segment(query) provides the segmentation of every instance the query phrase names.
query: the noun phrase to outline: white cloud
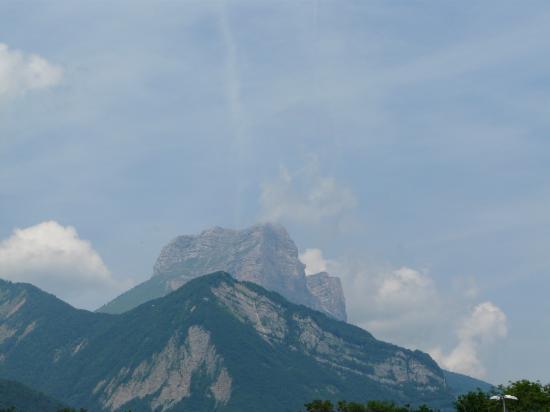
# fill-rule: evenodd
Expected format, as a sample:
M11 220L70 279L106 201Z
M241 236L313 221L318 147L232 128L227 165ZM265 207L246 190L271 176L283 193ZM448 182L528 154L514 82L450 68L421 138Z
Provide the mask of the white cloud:
M446 322L451 314L448 307L449 301L443 299L432 277L426 273L408 267L371 271L365 270L366 263L359 263L362 267L354 268L352 263L326 259L320 249L310 248L301 253L298 258L305 264L306 275L325 271L341 277L346 299L347 309L351 323L356 324L372 333L379 339L412 348L429 349L445 334Z
M360 272L353 276L345 275L344 284L347 300L350 304L349 313L356 323L375 334L379 338L411 347L422 347L422 340L433 339L433 330L440 324L443 313L442 303L434 282L428 274L406 267L394 270L371 273Z
M298 256L303 264L307 275L325 271L341 277L346 298L347 308L351 322L356 324L374 334L377 338L413 348L420 348L425 341L437 342L437 338L431 335L432 330L439 328L446 316L443 303L434 281L428 274L406 267L390 270L365 271L365 262L359 264L359 268L353 267L353 263L326 259L320 249L308 248Z
M405 310L410 309L427 302L432 301L436 298L436 292L433 282L429 276L410 268L403 267L383 277L379 281L378 287L374 295L374 299L377 304L400 310Z
M480 359L480 352L489 345L507 336L507 317L501 309L491 302L485 302L476 306L468 318L464 319L457 332L458 343L454 349L446 356L439 347L431 351L432 355L440 365L450 370L478 377L485 377L486 371Z
M395 270L382 269L371 271L364 270L369 265L362 262L344 264L334 260L324 261L321 251L312 251L303 262L325 262L329 272L341 275L347 303L350 321L371 332L378 338L411 348L416 348L429 352L442 367L454 371L482 378L486 372L483 362L487 352L497 340L507 336L507 324L506 315L492 302L477 303L471 313L465 316L465 308L472 307L473 300L477 298L479 291L473 277L458 279L452 289L439 288L433 278L428 273L406 267ZM456 330L457 343L449 339L449 332ZM447 353L441 348L450 344L455 347Z
M373 333L377 338L408 347L428 351L442 367L458 372L483 378L486 372L483 364L484 354L497 340L507 336L506 315L494 304L490 302L478 303L470 314L466 316L463 307L469 307L479 292L474 279L470 277L461 280L448 290L438 288L432 277L427 273L406 267L395 270L377 270L366 272L363 267L353 268L349 263L345 265L331 260L329 264L329 272L341 274L350 321ZM456 333L458 342L447 355L441 348L449 343L449 331L454 329L457 324ZM319 253L309 253L310 262L318 262L323 256Z
M328 260L323 257L322 252L316 249L308 249L299 257L312 272L322 267L330 273L341 277L350 322L357 325L374 334L377 338L411 348L429 349L437 344L442 334L442 328L449 311L432 277L427 273L407 267L373 269L371 265L362 259L356 260L352 258L333 260Z
M75 229L70 226L65 227L54 221L48 221L23 229L16 229L10 237L0 243L0 277L17 282L28 282L65 300L78 307L93 308L104 302L107 296L117 294L126 286L115 280L101 258L88 241L80 239Z
M305 266L305 271L306 275L310 275L318 273L327 271L327 262L324 258L320 249L309 249L309 248L299 255L300 260Z
M45 89L56 85L61 81L63 74L63 70L58 66L52 64L42 57L35 54L27 54L17 50L12 50L6 44L0 43L0 97L11 97L21 95L33 90Z
M303 169L292 175L286 168L281 167L279 175L276 179L262 184L260 201L262 209L262 216L263 220L276 221L287 220L311 223L317 223L323 219L331 218L340 219L345 213L354 209L357 205L356 197L350 189L338 183L335 178L321 175L316 159L312 158L305 165Z

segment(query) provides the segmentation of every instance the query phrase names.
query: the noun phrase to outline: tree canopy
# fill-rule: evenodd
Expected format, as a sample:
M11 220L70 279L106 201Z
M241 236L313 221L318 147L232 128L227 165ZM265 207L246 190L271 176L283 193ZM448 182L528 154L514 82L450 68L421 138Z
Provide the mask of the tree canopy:
M502 412L502 401L491 400L490 396L504 394L516 396L518 401L510 400L506 401L506 408L508 412L550 412L550 384L544 385L538 381L518 380L505 385L500 385L489 391L478 390L469 392L458 397L454 404L456 412ZM315 400L304 405L307 412L431 412L435 410L425 405L413 408L408 405L398 405L392 402L371 400L366 403L360 403L344 401L340 401L335 404L329 400Z
M409 405L401 406L397 405L393 402L372 400L364 404L354 402L340 401L335 405L329 400L315 400L304 405L307 412L433 412L430 408L425 405L423 405L415 409L408 406Z
M533 411L542 412L550 412L550 385L544 385L537 381L535 382L527 380L519 380L505 385L501 385L490 392L483 392L480 390L468 393L459 397L455 403L455 407L458 412L469 412L486 411L490 412L502 410L502 403L498 401L490 400L491 396L497 394L504 394L513 395L519 399L516 401L510 400L506 402L506 407L509 412L529 412Z

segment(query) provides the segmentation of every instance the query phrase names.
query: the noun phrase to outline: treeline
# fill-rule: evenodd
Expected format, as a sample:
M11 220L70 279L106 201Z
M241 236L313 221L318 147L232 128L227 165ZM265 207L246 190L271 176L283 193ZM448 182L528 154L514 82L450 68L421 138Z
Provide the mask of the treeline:
M517 397L518 401L506 400L506 411L511 412L550 412L550 384L544 385L537 381L520 380L504 385L500 385L487 392L481 390L473 391L458 397L454 404L455 410L459 412L500 412L503 407L501 401L491 400L491 396L505 394ZM335 404L328 400L315 400L304 405L306 412L436 412L425 404L415 408L408 405L398 405L392 402L384 401L371 401L364 403L341 401Z
M408 405L402 406L396 405L395 403L386 401L370 401L365 404L353 402L339 401L335 406L330 400L315 400L304 405L307 412L432 412L434 411L427 406L423 405L417 408L412 408Z
M60 412L87 412L87 409L82 408L78 409L70 408L64 408L57 411ZM0 409L0 412L18 412L17 408L13 407L9 407L11 408L4 409ZM130 409L128 412L132 412Z
M82 408L78 409L70 408L61 408L63 409L59 409L58 412L87 412L87 410ZM18 409L14 407L8 407L10 408L6 408L0 409L0 412L18 412Z
M70 408L64 408L60 409L56 412L87 412L87 409L82 408L78 409ZM17 408L13 407L8 408L0 409L0 412L18 412ZM130 409L128 412L132 412Z
M455 403L455 407L458 412L475 412L480 411L497 412L502 410L502 402L491 400L490 397L499 394L507 394L517 397L518 401L510 400L506 401L506 409L510 412L550 412L550 384L544 385L537 381L521 380L512 382L505 386L501 385L489 392L477 391L473 391L459 397Z

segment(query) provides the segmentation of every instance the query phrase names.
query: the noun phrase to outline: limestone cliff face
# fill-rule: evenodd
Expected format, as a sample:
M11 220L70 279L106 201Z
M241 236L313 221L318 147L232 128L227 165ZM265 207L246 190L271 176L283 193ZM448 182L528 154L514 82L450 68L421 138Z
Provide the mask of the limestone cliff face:
M276 291L294 303L299 303L324 312L340 320L346 320L345 302L340 282L336 277L325 274L306 277L303 263L299 260L297 247L283 226L269 223L256 225L243 230L235 230L216 227L195 235L179 236L163 247L153 269L153 275L151 279L130 290L103 307L98 311L110 313L121 313L149 300L162 296L177 289L193 278L217 271L224 271L233 275L236 279L254 282L270 290Z
M309 291L316 299L322 310L337 319L346 320L347 318L345 299L340 279L325 272L320 272L306 277L306 283Z
M263 224L239 231L217 227L207 230L196 236L179 236L163 248L154 266L154 276L166 279L169 289L174 290L190 279L217 271L225 271L232 274L238 279L253 282L280 293L292 301L310 306L315 305L306 285L304 266L298 259L298 249L282 225Z
M105 379L99 380L92 393L98 394L103 409L110 410L116 410L136 399L150 398L149 403L151 410L160 411L170 410L183 400L192 396L192 384L194 379L200 378L211 384L205 394L212 396L218 406L226 404L231 396L231 377L223 364L223 357L217 354L216 348L211 342L210 333L199 326L195 325L188 328L186 336L184 341L176 332L169 340L159 353L155 353L135 367L124 366L109 380Z
M383 384L398 391L407 386L425 394L436 393L446 386L442 372L436 364L426 355L376 341L369 333L350 339L351 335L333 329L310 312L292 312L281 302L275 301L244 284L226 282L222 281L210 289L219 302L244 324L251 325L262 338L272 345L285 344L341 374L350 374L358 379L364 379ZM316 278L330 281L328 274L323 273Z

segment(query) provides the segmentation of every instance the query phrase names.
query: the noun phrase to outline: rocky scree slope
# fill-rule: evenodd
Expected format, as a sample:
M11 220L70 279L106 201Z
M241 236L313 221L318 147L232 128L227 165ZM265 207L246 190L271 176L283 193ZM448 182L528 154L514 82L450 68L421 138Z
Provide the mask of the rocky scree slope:
M259 224L243 230L233 230L216 227L205 231L198 235L179 236L163 248L154 266L153 275L150 279L129 290L98 310L102 313L121 313L137 306L149 300L163 296L175 290L193 278L218 271L224 271L233 275L239 280L251 281L283 295L292 302L299 303L324 312L340 320L346 320L345 300L339 278L324 273L306 277L303 263L299 260L297 247L283 226L271 224Z
M16 380L45 392L66 403L85 407L92 411L215 411L230 412L260 410L268 412L297 411L304 402L315 398L367 400L372 399L389 399L404 403L428 403L434 406L451 406L453 397L446 385L443 372L427 354L402 348L379 341L362 329L336 320L304 306L292 304L277 293L268 291L254 283L237 281L229 274L221 272L192 280L174 292L119 315L100 314L75 309L54 297L30 285L0 281L0 377Z

